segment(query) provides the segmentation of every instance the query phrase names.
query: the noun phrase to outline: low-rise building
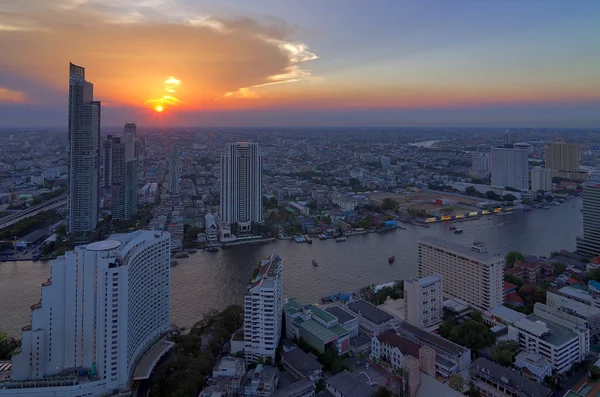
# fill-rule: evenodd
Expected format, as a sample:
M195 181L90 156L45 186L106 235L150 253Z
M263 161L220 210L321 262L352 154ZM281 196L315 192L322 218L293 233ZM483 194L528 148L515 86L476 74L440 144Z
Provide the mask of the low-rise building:
M519 374L484 358L479 358L473 362L470 368L471 378L475 388L478 389L483 396L492 397L504 397L508 396L521 397L548 397L552 395L552 391L548 388L540 384L530 380Z
M216 384L223 387L228 391L235 393L239 392L242 379L246 371L245 370L244 359L233 357L222 357L217 363L213 370L213 378Z
M285 311L286 321L286 336L290 339L303 340L320 352L323 352L330 347L334 347L340 355L347 353L350 347L349 334L347 330L339 324L337 317L330 313L314 305L302 305L295 298L291 298L286 301Z
M590 329L593 334L600 334L600 308L594 306L594 301L592 295L579 289L568 286L562 288L557 291L547 291L546 296L546 303L549 307L558 309L586 320Z
M520 369L521 374L525 377L536 382L541 383L543 382L545 377L552 375L552 367L549 361L539 354L533 352L521 351L515 358L514 366Z
M398 321L392 315L361 299L353 302L348 303L347 308L358 317L359 330L359 334L369 337L372 337L392 328Z
M276 391L275 397L315 397L315 385L310 379L306 378L297 381L287 386Z
M534 313L523 319L517 321L513 324L518 333L518 342L523 350L536 352L546 358L552 364L552 369L558 373L565 373L573 364L583 362L587 359L590 351L590 333L585 320L539 303L534 305Z
M210 213L205 215L205 231L208 243L214 243L218 241L218 236L219 232L216 219L214 215Z
M345 370L346 371L341 372L326 380L326 389L335 397L372 397L374 393L374 390L366 381L362 380L360 374L356 374Z
M255 368L248 371L243 381L243 394L247 397L255 397L259 396L264 397L268 397L272 396L277 388L279 380L279 371L277 367L267 366L263 366L262 364L258 364Z
M291 374L297 379L309 379L313 382L315 382L322 378L323 374L323 365L318 361L314 355L306 353L297 347L287 352L283 352L281 355L281 364L285 370Z
M329 313L336 317L339 323L348 333L350 338L358 337L359 331L358 318L353 314L340 306L331 306L324 309Z
M457 372L467 369L471 363L471 350L454 343L436 334L424 330L405 322L396 328L399 335L412 342L420 347L424 346L428 346L436 351L436 369L439 374L444 377L448 377Z
M398 335L395 331L390 329L372 338L371 353L371 357L375 360L388 362L394 370L397 370L403 368L403 361L406 356L419 357L419 346L412 342L405 339Z

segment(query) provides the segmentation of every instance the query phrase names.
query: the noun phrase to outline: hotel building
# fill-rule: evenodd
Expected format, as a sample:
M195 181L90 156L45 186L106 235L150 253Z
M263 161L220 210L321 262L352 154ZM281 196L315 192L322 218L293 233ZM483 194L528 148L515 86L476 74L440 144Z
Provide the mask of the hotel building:
M116 391L127 391L130 387L130 379L146 379L154 363L172 344L165 342L157 343L170 327L170 237L167 232L137 231L132 233L112 236L107 240L77 247L52 262L50 279L42 284L41 300L32 306L31 324L23 328L22 345L13 357L12 381L0 384L0 396L59 396L64 397L99 396ZM151 346L162 348L153 361L145 354ZM145 367L138 373L140 365Z
M440 275L443 280L443 292L445 297L452 298L459 298L478 310L485 311L503 303L503 272L504 258L500 256L495 256L485 252L476 251L472 249L440 238L428 236L421 239L419 243L418 277L424 277L432 275Z

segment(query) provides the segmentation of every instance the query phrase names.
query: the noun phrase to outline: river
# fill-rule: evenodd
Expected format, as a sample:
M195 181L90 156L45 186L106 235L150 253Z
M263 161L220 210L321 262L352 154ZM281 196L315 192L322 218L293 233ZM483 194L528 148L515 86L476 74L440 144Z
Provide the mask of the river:
M574 198L559 206L547 210L539 209L507 216L493 216L457 224L464 232L457 235L448 230L449 223L433 224L429 229L405 224L406 230L350 236L343 242L313 240L313 244L298 244L291 240L278 241L262 246L239 246L213 253L201 251L178 261L179 265L171 269L171 306L172 322L177 325L189 327L208 310L221 308L232 303L241 303L253 264L271 253L279 253L283 258L284 267L283 280L285 297L295 296L306 302L314 302L332 292L357 290L365 285L415 277L418 239L430 234L468 245L475 241L483 241L491 253L504 253L513 250L529 254L548 256L550 252L562 249L575 250L576 236L582 234L581 198ZM0 264L0 328L15 336L19 336L21 327L29 323L30 305L40 300L40 284L49 277L50 265L44 262L9 262ZM397 258L394 264L388 265L388 259L392 254ZM319 262L318 268L311 265L312 258Z

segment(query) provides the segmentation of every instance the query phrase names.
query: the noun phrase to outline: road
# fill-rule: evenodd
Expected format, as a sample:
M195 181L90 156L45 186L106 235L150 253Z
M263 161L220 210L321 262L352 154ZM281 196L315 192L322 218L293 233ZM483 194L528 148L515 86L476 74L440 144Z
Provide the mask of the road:
M4 229L17 223L23 219L34 216L41 212L46 211L53 209L58 208L67 204L66 193L47 201L23 211L16 214L5 217L0 219L0 230Z

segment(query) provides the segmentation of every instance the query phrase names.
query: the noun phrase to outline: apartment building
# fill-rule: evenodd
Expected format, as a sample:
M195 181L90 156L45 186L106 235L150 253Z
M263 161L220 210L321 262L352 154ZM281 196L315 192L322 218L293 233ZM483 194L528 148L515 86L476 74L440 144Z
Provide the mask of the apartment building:
M443 281L443 293L445 298L459 298L478 310L483 311L503 303L503 274L504 258L480 251L436 237L428 236L421 239L419 245L418 278L434 275L440 275Z
M590 353L590 332L585 320L550 307L544 304L536 303L534 307L534 313L525 318L515 322L514 326L517 330L517 339L522 349L540 354L551 363L553 371L563 373L570 369L573 364L585 361Z
M595 256L600 255L600 179L589 180L584 187L583 192L583 235L577 238L577 251L583 255Z
M443 289L441 276L433 275L418 279L404 280L404 319L412 324L422 328L431 326L442 321L443 311Z
M281 335L281 326L283 305L282 296L282 258L277 254L272 254L261 261L258 273L249 286L248 291L244 298L244 335L245 343L244 350L246 362L254 362L260 357L264 358L271 357L274 361L276 351Z

